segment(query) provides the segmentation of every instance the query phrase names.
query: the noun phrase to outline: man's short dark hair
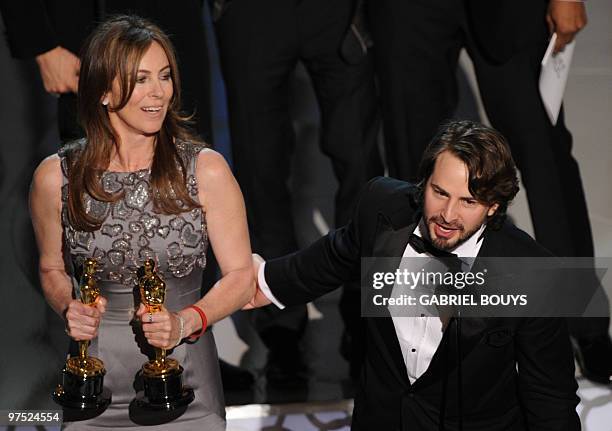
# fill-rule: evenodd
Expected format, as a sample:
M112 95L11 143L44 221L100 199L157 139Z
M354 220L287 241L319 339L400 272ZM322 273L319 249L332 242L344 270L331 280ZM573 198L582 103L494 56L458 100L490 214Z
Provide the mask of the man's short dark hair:
M483 204L490 205L497 203L499 207L493 216L487 222L488 226L494 229L499 229L505 220L508 206L517 193L519 189L516 167L512 157L510 149L504 136L494 129L472 121L452 121L442 125L424 152L419 169L419 200L422 204L424 186L432 173L438 156L447 150L466 164L469 173L468 188L473 197Z

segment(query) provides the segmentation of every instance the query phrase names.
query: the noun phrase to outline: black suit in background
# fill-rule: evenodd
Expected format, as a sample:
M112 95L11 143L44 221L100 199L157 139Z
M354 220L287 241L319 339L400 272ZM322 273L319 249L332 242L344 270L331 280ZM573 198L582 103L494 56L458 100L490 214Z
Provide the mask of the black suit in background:
M459 52L464 46L473 60L479 86L486 112L494 127L507 137L526 188L536 237L541 244L558 256L593 256L593 246L584 195L577 165L571 154L572 140L561 115L556 126L552 126L543 108L538 89L540 63L547 45L549 35L545 20L548 2L544 0L457 0L375 0L368 4L372 32L375 43L376 70L380 80L383 118L391 176L407 180L415 179L418 164L424 149L440 122L451 117L457 103L456 71Z
M160 0L26 0L22 1L0 0L0 10L5 23L9 45L13 56L22 59L31 58L50 50L59 45L78 56L85 40L89 34L101 20L114 14L135 14L152 21L168 34L176 49L181 76L183 109L187 113L197 113L194 119L196 132L207 142L212 143L212 134L210 114L210 83L209 62L203 20L203 1L189 0L182 0L171 2ZM59 100L58 119L61 139L65 141L82 137L83 133L76 121L76 98L74 94L62 94Z
M566 324L563 319L541 318L463 318L461 334L461 390L457 384L457 348L455 339L456 319L452 318L427 371L411 385L391 317L364 318L366 329L366 352L355 402L352 430L457 430L458 394L461 394L464 431L580 430L580 423L575 409L578 402L573 360ZM362 194L352 220L344 227L329 234L305 250L284 258L268 261L265 267L265 279L278 301L288 305L304 303L333 290L348 280L357 280L360 276L361 257L378 256L398 257L402 255L415 226L414 187L408 183L388 178L379 178L370 182ZM516 227L508 223L498 231L486 230L478 257L547 257L549 253Z
M341 45L348 32L355 10L355 0L266 0L262 1L233 0L223 2L223 11L216 24L221 64L227 90L234 169L245 198L253 250L266 258L281 256L297 249L290 192L287 185L291 170L291 160L295 139L290 112L290 79L298 61L302 61L312 81L321 114L321 149L331 160L339 185L335 198L336 224L341 225L347 221L359 191L367 180L382 173L376 142L378 123L372 65L369 54L351 65L340 56ZM253 321L267 347L284 349L293 344L303 329L306 315L305 306L281 311L257 310ZM358 321L358 315L353 311L353 322Z
M441 122L451 117L457 104L456 68L461 48L465 47L473 62L483 103L492 125L507 138L526 190L535 236L539 243L558 256L594 256L594 247L586 203L578 166L571 153L572 137L565 125L562 111L555 127L551 124L541 102L538 86L540 63L548 43L549 33L545 19L548 5L548 0L374 0L367 3L374 43L375 65L380 84L385 143L390 176L409 181L416 179L419 161L427 144ZM582 319L570 322L572 334L581 337L607 335L609 319Z

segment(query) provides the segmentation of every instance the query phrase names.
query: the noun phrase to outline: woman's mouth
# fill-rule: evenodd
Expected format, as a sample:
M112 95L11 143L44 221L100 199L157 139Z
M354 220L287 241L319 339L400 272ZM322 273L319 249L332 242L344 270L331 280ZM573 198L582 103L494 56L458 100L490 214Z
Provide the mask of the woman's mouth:
M163 107L161 106L153 106L149 107L142 107L141 109L146 112L149 113L153 113L153 114L161 112Z

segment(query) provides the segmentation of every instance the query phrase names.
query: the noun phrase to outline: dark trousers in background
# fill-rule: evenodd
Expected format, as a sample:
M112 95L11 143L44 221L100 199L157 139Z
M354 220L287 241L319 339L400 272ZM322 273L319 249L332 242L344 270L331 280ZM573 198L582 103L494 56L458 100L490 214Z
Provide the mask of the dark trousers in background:
M269 0L265 1L233 0L216 24L221 64L227 89L234 170L245 197L253 250L268 259L294 252L298 248L292 216L291 196L287 183L290 175L295 138L290 111L290 79L298 61L302 61L311 78L321 113L321 149L331 160L339 185L335 199L337 225L345 224L361 188L369 178L382 173L376 142L378 123L372 65L369 56L365 56L359 64L349 65L339 55L341 42L348 32L354 8L354 0ZM279 342L266 334L286 334L287 338L301 335L306 321L306 307L300 306L279 311L274 307L253 311L255 326L269 348L274 349ZM359 320L359 307L343 314L354 323Z
M546 1L533 11L541 15L541 25L525 25L525 31L533 30L528 43L523 45L501 62L491 61L482 50L483 42L473 30L466 1L430 0L374 0L369 3L370 20L375 46L375 61L380 87L386 151L390 176L405 180L414 180L417 176L418 163L426 147L441 122L452 117L457 104L456 68L461 48L466 48L473 62L484 107L493 126L507 138L526 190L536 240L558 256L594 256L593 242L584 193L578 166L571 153L572 138L564 123L563 112L554 127L550 122L541 103L538 86L540 63L548 42L548 32L545 21ZM609 319L577 319L569 324L574 335L587 336L607 333ZM524 25L523 21L516 21L515 26ZM478 2L472 2L470 7L478 7Z

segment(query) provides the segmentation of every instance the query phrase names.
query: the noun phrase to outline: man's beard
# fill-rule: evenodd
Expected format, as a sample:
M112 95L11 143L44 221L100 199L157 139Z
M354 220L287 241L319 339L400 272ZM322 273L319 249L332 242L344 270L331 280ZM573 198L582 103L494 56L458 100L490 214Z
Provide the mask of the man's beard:
M440 216L432 216L427 221L428 232L430 240L435 247L441 250L450 251L468 240L481 228L481 223L469 231L465 231L463 225L459 223L449 224L445 222ZM453 237L449 240L438 237L434 238L434 224L439 224L448 228L453 229L458 233L457 237Z

